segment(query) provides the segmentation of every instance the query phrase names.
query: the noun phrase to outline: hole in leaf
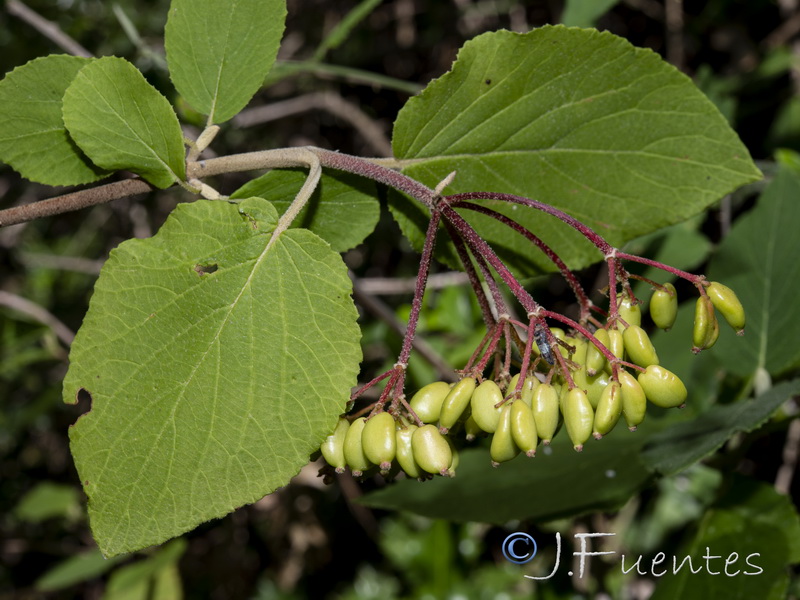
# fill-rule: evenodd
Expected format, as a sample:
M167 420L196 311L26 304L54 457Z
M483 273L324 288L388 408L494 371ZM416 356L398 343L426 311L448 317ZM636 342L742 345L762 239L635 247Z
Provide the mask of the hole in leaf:
M75 413L79 414L79 417L91 411L93 399L91 393L84 388L80 388L75 395L75 400L73 404Z
M206 274L210 274L216 272L218 269L218 265L215 263L211 263L209 264L196 264L194 268L195 272L202 276Z

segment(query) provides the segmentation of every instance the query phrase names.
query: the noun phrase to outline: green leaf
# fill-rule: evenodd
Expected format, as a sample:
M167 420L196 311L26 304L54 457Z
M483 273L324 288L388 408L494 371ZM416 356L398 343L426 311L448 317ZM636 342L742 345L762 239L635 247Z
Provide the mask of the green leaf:
M643 425L635 434L625 431L623 426L600 442L587 444L582 453L575 453L564 431L555 439L550 453L542 447L533 460L522 455L493 469L486 449L471 449L462 451L456 478L437 478L422 485L418 481L406 480L364 496L361 502L369 507L392 510L407 510L429 517L461 522L474 521L502 524L513 519L545 521L601 510L613 510L624 503L650 480L651 475L638 456L648 426Z
M361 0L359 4L352 9L347 14L327 35L314 52L313 61L321 61L325 56L329 50L337 48L349 37L353 29L375 9L383 0Z
M738 219L710 262L707 272L709 280L721 282L734 290L742 303L747 316L744 339L738 339L724 322L720 323L720 337L716 345L710 350L730 372L740 375L750 375L761 366L774 376L800 366L800 321L794 308L800 295L800 263L797 259L796 233L800 230L800 174L787 167L781 167L759 199L756 207Z
M374 229L379 217L379 205L376 197L377 191L374 184L365 178L338 171L323 174L315 191L291 226L309 229L328 242L335 251L343 252L361 243ZM247 183L230 196L235 199L257 196L269 200L281 215L288 208L306 178L307 171L300 169L272 170L272 171Z
M557 206L595 229L616 247L639 235L683 220L699 212L726 193L761 176L744 146L711 102L686 77L649 50L635 48L621 38L594 30L546 26L523 35L506 31L483 34L464 45L452 70L405 104L394 126L393 149L405 173L433 187L454 169L458 173L446 192L490 191L517 194ZM534 210L489 200L481 203L510 215L542 238L574 269L601 259L597 250L565 224ZM552 266L529 242L490 218L462 212L511 267L525 273L536 267L552 270ZM394 197L395 214L405 234L418 245L426 212L407 199Z
M74 185L92 182L104 177L107 173L90 162L71 139L64 125L62 114L62 99L67 88L77 74L91 59L62 55L53 55L35 59L9 73L0 83L0 160L7 163L29 180L49 185Z
M289 230L273 238L277 214L264 199L252 198L237 204L205 201L179 205L156 236L148 240L128 240L112 252L101 273L86 318L73 343L64 388L64 402L74 402L81 389L91 395L93 408L70 429L71 449L88 501L90 522L97 544L109 556L156 544L256 500L289 482L332 430L356 380L360 358L359 334L346 266L328 244L307 230Z
M561 19L562 24L566 26L589 27L595 25L597 19L606 13L620 1L618 0L567 0L565 6Z
M81 513L80 505L77 488L71 486L47 482L41 482L28 492L14 508L14 514L18 519L32 523L38 523L54 517L73 518Z
M759 427L785 402L800 391L800 378L774 386L765 393L751 400L745 400L732 404L715 406L692 420L674 425L652 436L642 451L641 457L645 464L654 471L667 475L676 473L714 453L730 438L738 432L749 432Z
M285 0L233 0L225 3L214 0L172 0L165 32L165 44L170 75L179 93L197 110L208 115L208 124L225 122L239 112L260 88L275 60L283 31L286 12Z
M179 578L175 587L174 577L177 562L185 552L187 544L185 540L179 539L170 543L153 555L144 560L138 561L115 570L110 578L104 594L103 600L157 600L161 598L168 600L176 600L182 597L182 592ZM172 588L172 595L165 595L165 588Z
M63 589L84 581L95 579L110 569L124 557L117 557L105 558L99 550L93 549L70 557L59 563L35 581L34 588L42 592L48 592Z
M676 574L668 573L658 584L652 600L671 600L677 598L688 600L749 600L755 598L766 600L784 600L789 579L787 566L800 561L800 520L790 498L779 494L769 485L737 477L725 496L701 520L698 530L676 555L678 561L689 555L696 573L691 572L687 564ZM663 568L669 570L672 565L664 563Z
M165 188L185 178L185 156L182 132L176 116L167 99L148 83L138 69L124 59L113 57L105 57L93 61L83 68L68 87L64 97L63 110L64 121L73 139L94 163L108 170L126 169L135 172L157 187Z

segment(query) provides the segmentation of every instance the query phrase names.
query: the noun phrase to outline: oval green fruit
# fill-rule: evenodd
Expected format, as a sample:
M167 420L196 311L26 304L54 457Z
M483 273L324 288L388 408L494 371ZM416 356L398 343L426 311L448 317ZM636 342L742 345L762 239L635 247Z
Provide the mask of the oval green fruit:
M353 475L357 477L362 475L362 473L373 465L366 456L363 449L362 440L362 435L365 424L365 417L360 417L351 423L345 437L343 450L345 459L347 464L351 470Z
M639 366L646 367L659 364L659 360L655 349L648 335L641 327L633 325L625 329L623 333L624 347L631 361Z
M588 346L587 342L583 339L570 338L569 343L575 347L575 352L568 358L579 365L584 366L587 358Z
M588 399L584 391L578 388L573 388L567 392L564 402L564 421L569 437L573 444L575 450L580 452L583 448L583 444L591 437L593 428L594 412Z
M439 419L441 411L442 403L451 390L451 386L447 383L442 381L438 381L425 386L416 392L409 403L411 407L423 423L434 423Z
M429 473L447 476L453 460L452 450L448 442L435 425L424 425L412 433L412 448L414 459L421 469Z
M506 403L503 407L498 425L492 436L490 448L490 455L493 466L497 466L499 463L511 460L518 454L520 450L516 445L513 438L511 426L511 410L514 404Z
M439 418L439 426L441 433L445 434L454 425L458 422L470 402L473 393L476 388L477 383L474 377L465 377L453 386L443 401Z
M482 430L488 433L494 433L503 407L497 405L503 401L503 395L498 385L494 381L488 380L484 380L475 390L472 395L470 403L471 409L471 417Z
M529 457L535 456L538 439L535 422L531 408L525 402L517 401L511 405L510 416L512 438L517 447Z
M452 455L452 459L446 475L450 477L455 477L456 471L460 461L460 455L453 441L449 436L444 436L449 445L451 449Z
M608 329L609 341L608 348L616 358L622 360L624 357L625 350L623 334L619 329ZM610 362L606 361L605 367L608 372L611 372L612 367Z
M723 316L726 321L739 335L743 334L746 320L744 308L733 290L718 282L711 282L705 290L713 305Z
M395 431L396 427L394 418L387 412L381 412L369 418L365 423L362 433L362 445L364 454L371 463L378 465L382 472L388 472L395 457L396 451L396 436Z
M542 439L543 444L548 445L557 431L560 417L559 402L559 392L550 384L543 383L534 390L532 402L532 411L537 431L537 435Z
M710 299L706 296L701 295L697 300L695 309L695 313L693 327L693 344L692 351L696 354L705 349L712 347L716 342L719 336L719 326L715 314L715 309Z
M675 287L672 283L664 283L663 288L659 288L654 291L651 297L649 308L651 319L658 328L665 330L671 329L675 322L677 316L678 306L678 299Z
M604 371L603 371L595 375L586 378L586 386L585 390L588 398L593 408L596 408L604 391L611 380L610 374Z
M637 427L644 419L646 411L646 395L641 385L633 375L621 368L619 374L619 381L621 393L622 408L626 423L631 431L635 431Z
M650 365L644 372L639 374L637 378L648 400L657 406L664 408L671 408L680 406L685 403L688 392L682 381L672 372L658 365Z
M484 433L484 430L479 427L474 418L471 414L464 423L465 435L467 441L474 441L476 437Z
M619 420L622 412L621 386L616 382L611 381L605 388L599 399L595 412L593 433L595 438L599 439L611 431Z
M414 458L412 447L412 439L413 433L419 428L415 425L411 424L404 427L398 427L395 432L396 442L396 458L400 467L406 474L409 478L419 478L423 476L422 471Z
M607 364L607 360L603 354L593 343L588 343L587 348L586 361L587 375L593 375L603 370ZM608 331L604 329L599 329L593 333L595 337L603 346L609 349L611 343Z
M350 425L346 418L340 417L335 428L333 433L327 437L320 447L321 453L328 464L335 468L337 473L343 473L347 464L344 455L344 443L346 435Z
M634 325L639 326L641 325L641 308L639 304L633 304L631 297L626 293L622 293L620 297L618 308L619 316L630 326Z

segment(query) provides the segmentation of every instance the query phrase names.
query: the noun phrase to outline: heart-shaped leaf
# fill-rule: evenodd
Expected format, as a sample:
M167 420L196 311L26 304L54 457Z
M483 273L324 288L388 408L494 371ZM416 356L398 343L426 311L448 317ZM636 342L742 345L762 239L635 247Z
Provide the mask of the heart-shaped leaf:
M82 389L92 397L92 409L70 429L71 449L86 493L93 536L106 556L154 545L256 500L289 482L333 429L355 383L361 356L355 306L350 298L351 284L340 256L325 242L307 230L287 230L275 238L276 211L265 199L253 198L236 205L206 201L180 205L153 239L126 241L112 252L98 280L89 311L71 349L69 370L64 382L64 401L74 403Z

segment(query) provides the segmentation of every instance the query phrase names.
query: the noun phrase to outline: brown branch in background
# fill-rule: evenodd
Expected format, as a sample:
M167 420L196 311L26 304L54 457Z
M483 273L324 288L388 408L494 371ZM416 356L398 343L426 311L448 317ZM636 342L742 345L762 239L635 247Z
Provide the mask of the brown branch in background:
M64 256L27 252L20 252L20 261L27 267L43 268L80 273L97 276L99 274L104 262L103 260L96 260L73 256Z
M623 3L636 10L642 13L648 17L656 21L664 21L665 17L664 12L664 7L656 0L623 0Z
M763 40L763 45L771 49L779 48L788 44L793 37L800 33L800 12L786 13L786 19ZM796 10L795 6L792 10Z
M377 277L359 278L359 286L361 291L367 294L380 296L383 295L400 295L413 293L415 289L416 278L397 279ZM440 289L452 286L469 285L469 280L467 274L463 272L448 272L444 273L433 274L428 277L427 289Z
M787 432L787 436L783 450L782 463L777 473L774 486L777 492L789 496L794 475L797 471L798 459L800 456L800 418L795 418L790 424Z
M45 37L64 50L72 55L89 58L93 57L93 54L61 30L58 25L44 18L18 0L7 0L6 5L6 9L9 14L17 17L28 24L35 29Z
M353 282L353 297L358 304L384 322L401 336L405 335L406 327L395 315L391 308L374 296L363 291L359 280L351 274ZM454 368L450 365L426 342L420 338L415 337L412 343L414 350L436 368L441 379L448 381L457 381Z
M680 70L685 71L685 49L683 33L684 23L683 0L666 0L665 7L666 37L667 37L666 54L667 61Z
M330 92L316 92L294 98L244 110L233 119L234 124L240 127L248 127L277 120L289 116L315 110L324 110L345 121L357 131L378 155L387 157L392 155L391 144L382 126L363 112L357 105L346 100L336 93Z
M0 210L0 227L8 226L26 222L39 218L60 214L100 204L121 198L156 190L157 188L142 180L134 178L112 183L59 196L25 205Z
M786 44L790 47L793 61L790 71L795 95L800 95L800 63L797 62L800 57L800 40L791 40L800 30L800 13L798 10L800 3L798 0L778 0L779 7L782 17L786 20L783 26L774 32L769 37L778 34L772 41L780 46Z
M8 292L0 290L0 306L4 306L30 317L36 321L47 326L52 329L56 336L69 348L76 335L66 325L51 313L41 306L24 298Z

